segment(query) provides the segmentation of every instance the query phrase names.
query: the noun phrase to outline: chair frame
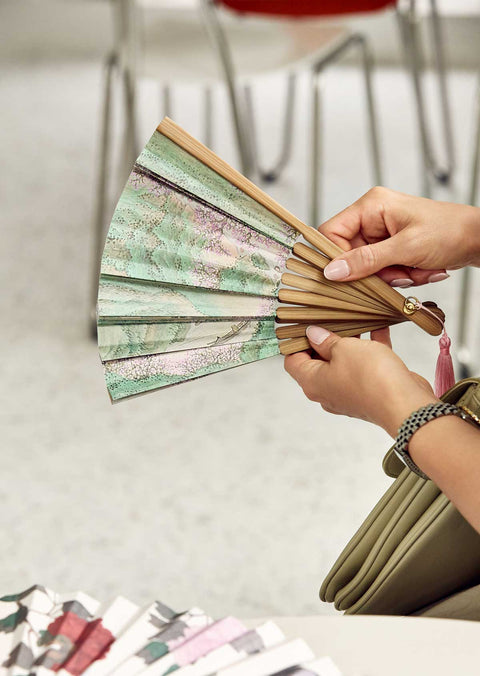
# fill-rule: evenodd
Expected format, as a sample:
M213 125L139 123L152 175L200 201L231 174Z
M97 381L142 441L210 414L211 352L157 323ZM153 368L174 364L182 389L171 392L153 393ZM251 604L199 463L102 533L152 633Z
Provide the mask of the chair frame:
M246 90L246 96L242 99L236 79L230 48L217 13L215 0L201 0L207 26L220 60L229 96L233 119L236 131L237 143L243 173L248 176L258 176L261 180L271 181L276 180L290 157L293 120L295 87L295 74L290 74L287 89L282 148L278 162L269 170L261 169L258 157L251 90L248 86ZM365 37L356 33L350 33L311 65L311 144L312 152L310 162L311 189L309 221L315 227L319 221L320 177L320 161L322 152L321 135L321 92L320 79L324 70L351 49L359 49L362 59L367 104L374 183L382 184L382 176L376 116L371 74L372 64L371 54Z
M424 196L431 197L433 181L443 184L448 184L454 172L455 154L453 132L449 103L448 86L444 53L444 41L442 28L436 0L429 0L430 8L430 20L435 71L437 76L440 104L440 112L442 132L444 140L445 162L441 163L437 158L433 150L426 111L424 93L422 85L422 72L424 68L422 49L419 37L419 16L416 0L400 0L397 4L397 16L406 64L411 73L419 132L422 164L423 192Z
M91 285L92 324L95 324L95 310L99 270L107 215L109 190L108 181L111 154L110 125L115 77L122 84L125 113L124 121L124 146L122 154L122 173L127 176L137 156L135 101L137 17L134 0L109 0L113 13L114 37L113 46L105 61L103 110L101 121L93 247L94 262ZM288 78L281 147L278 159L270 168L264 168L260 162L256 137L252 87L248 84L241 92L237 83L229 44L217 11L215 0L201 0L200 6L206 28L218 57L229 99L241 170L247 176L269 182L276 180L286 166L291 155L296 85L295 73L290 74ZM453 169L453 139L449 109L441 29L435 0L430 0L434 48L439 84L443 130L447 157L446 165L442 167L434 158L428 131L421 81L422 60L418 37L418 19L415 0L403 0L397 12L406 55L410 54L409 64L412 74L421 144L424 185L424 194L430 195L432 179L448 182ZM366 39L358 33L349 33L345 39L311 66L311 134L309 223L316 226L319 222L321 197L320 192L322 141L322 75L326 67L344 55L347 51L356 49L360 52L363 69L368 119L370 148L374 183L382 184L382 176L376 115L372 85L372 57ZM205 140L210 147L212 141L212 91L207 85L204 92ZM171 111L170 87L164 85L162 93L164 109L167 114Z

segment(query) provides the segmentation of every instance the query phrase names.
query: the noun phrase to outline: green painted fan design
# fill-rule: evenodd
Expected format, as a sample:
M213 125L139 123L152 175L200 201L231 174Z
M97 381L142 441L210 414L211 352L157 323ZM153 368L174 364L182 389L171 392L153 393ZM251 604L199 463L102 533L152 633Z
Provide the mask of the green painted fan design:
M314 321L343 335L357 334L410 319L430 333L438 335L443 325L423 309L406 314L404 297L377 277L348 284L329 282L323 277L323 267L341 250L315 230L305 225L174 123L166 118L154 133L136 163L118 203L109 230L102 259L98 301L98 341L109 393L113 401L155 390L282 353L286 354L308 348L305 327ZM297 241L301 236L316 248Z

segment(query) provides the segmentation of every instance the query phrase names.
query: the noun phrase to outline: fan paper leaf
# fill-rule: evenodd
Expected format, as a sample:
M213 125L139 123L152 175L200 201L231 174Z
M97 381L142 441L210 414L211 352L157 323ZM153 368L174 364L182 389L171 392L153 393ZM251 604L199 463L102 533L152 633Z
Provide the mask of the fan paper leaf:
M200 377L278 354L279 346L275 333L275 320L281 276L298 233L267 209L162 134L156 131L139 157L116 208L108 234L102 260L98 302L98 340L101 359L104 363L107 385L112 401Z
M207 291L201 288L158 284L126 280L122 279L116 280L108 278L102 281L98 303L100 324L115 323L115 319L126 322L130 319L137 321L159 321L182 317L188 320L231 317L240 318L251 318L269 317L274 319L278 303L276 297L258 296L251 296L247 294L228 294L218 291Z
M252 340L275 340L276 336L272 320L244 320L240 319L227 321L176 322L157 324L129 324L98 327L98 340L101 359L104 361L144 355L171 352L180 349L193 349L201 347L209 347L223 344L242 343Z
M186 381L191 380L279 354L279 344L277 338L273 340L263 340L244 343L222 345L141 357L108 361L105 364L105 373L107 385L112 401Z
M407 320L404 297L375 276L347 284L326 280L323 271L329 260L341 250L317 231L305 225L167 118L152 136L136 162L113 215L102 258L98 300L98 343L109 393L113 401L188 381L281 353L285 354L309 348L304 327L318 322L341 335L352 335ZM412 319L432 334L441 332L440 323L423 309ZM297 241L301 234L313 247ZM289 325L276 329L276 322Z
M255 229L291 248L298 237L296 230L287 224L215 171L211 169L156 130L138 160L138 164L220 210L248 224Z
M102 262L102 273L140 279L229 291L264 295L275 294L290 249L239 221L175 189L157 177L145 174L135 167L119 200L109 231Z

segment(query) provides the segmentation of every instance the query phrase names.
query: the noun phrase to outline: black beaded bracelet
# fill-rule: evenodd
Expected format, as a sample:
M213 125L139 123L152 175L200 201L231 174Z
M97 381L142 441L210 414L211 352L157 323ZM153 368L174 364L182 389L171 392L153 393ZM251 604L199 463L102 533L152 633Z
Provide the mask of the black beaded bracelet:
M394 451L397 456L409 469L422 478L427 480L429 478L414 462L410 456L408 450L408 446L412 436L423 425L439 417L447 415L454 415L475 424L479 419L463 407L461 408L452 404L440 402L429 404L413 412L402 424L399 429L394 447Z

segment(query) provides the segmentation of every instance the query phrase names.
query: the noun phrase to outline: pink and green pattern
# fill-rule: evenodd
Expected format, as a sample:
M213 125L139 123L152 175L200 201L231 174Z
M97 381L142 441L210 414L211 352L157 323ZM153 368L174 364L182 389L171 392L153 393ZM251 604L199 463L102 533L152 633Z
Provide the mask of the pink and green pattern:
M279 348L274 328L280 282L286 261L297 238L295 230L235 186L156 130L139 157L117 205L107 237L102 261L98 300L98 336L100 355L105 368L107 387L113 401L191 380L278 354Z

